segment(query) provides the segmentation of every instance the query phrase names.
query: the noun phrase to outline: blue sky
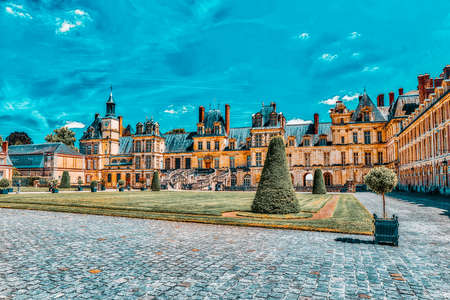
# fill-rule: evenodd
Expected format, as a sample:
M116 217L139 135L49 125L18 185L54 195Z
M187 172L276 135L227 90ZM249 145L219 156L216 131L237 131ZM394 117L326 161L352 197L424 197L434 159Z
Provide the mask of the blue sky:
M434 78L450 60L450 1L433 1L431 5L421 1L240 1L164 1L101 1L0 1L0 135L5 137L12 131L27 131L35 142L42 142L44 137L55 128L68 124L76 130L78 138L84 129L78 128L91 122L96 111L104 114L104 105L112 85L118 113L124 116L124 122L132 125L151 117L160 122L163 132L176 128L194 129L198 115L197 106L214 107L231 104L231 127L249 126L252 114L265 102L276 101L278 110L283 112L288 120L311 120L314 112L319 112L321 121L328 121L328 111L335 99L342 99L353 109L357 101L355 96L365 88L374 101L377 95L404 87L406 91L417 88L417 74L429 72Z

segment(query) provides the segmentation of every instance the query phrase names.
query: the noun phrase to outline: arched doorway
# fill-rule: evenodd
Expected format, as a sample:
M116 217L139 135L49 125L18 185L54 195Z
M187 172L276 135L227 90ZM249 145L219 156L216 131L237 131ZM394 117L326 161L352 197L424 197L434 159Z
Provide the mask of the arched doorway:
M231 186L234 186L232 187L236 186L237 180L236 176L234 175L235 174L231 175Z
M327 186L331 186L332 184L332 177L331 173L327 172L325 174L324 172L324 177L325 185Z
M313 175L310 173L306 173L303 178L303 186L312 186L313 179Z

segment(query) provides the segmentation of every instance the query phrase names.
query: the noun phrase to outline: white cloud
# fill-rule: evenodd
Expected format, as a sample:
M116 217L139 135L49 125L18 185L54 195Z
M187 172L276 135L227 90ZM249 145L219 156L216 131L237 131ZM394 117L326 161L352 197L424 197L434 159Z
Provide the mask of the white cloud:
M63 33L69 31L70 31L70 29L75 27L78 25L73 24L68 21L65 20L60 26L58 30Z
M72 121L66 121L66 124L63 126L69 128L69 129L76 128L85 128L85 124L81 123L82 122Z
M5 7L5 11L9 14L14 16L17 17L32 19L32 16L24 9L22 5L17 5L12 3Z
M192 105L184 105L177 109L173 107L175 106L173 105L169 105L164 111L165 113L172 114L184 114L190 112L194 110L194 106Z
M293 119L288 121L287 124L288 125L299 125L308 124L312 124L312 121L310 120L304 120L299 118L297 119Z
M296 37L297 39L306 40L310 38L310 34L306 32L300 34Z
M350 39L356 39L362 36L361 35L361 34L357 32L351 32L348 37Z
M352 101L358 98L359 96L359 94L356 94L352 95L345 95L341 97L342 96L337 95L331 98L320 101L321 104L334 105L335 105L337 101L347 102Z
M365 72L374 72L379 70L379 68L380 67L376 66L371 67L368 66L364 67L362 71Z
M73 29L77 27L84 27L86 23L92 21L88 13L80 9L77 9L66 13L64 19L60 18L56 18L56 22L57 28L56 32L57 34L62 33L67 33Z
M171 114L177 114L177 112L173 109L167 109L163 111L166 113Z
M352 57L358 58L359 56L360 58L360 53L358 52L354 52L353 54L352 52Z
M335 60L338 56L337 54L333 54L325 53L323 54L318 58L325 61L330 61L328 62Z
M84 11L79 9L75 9L77 10L74 10L74 13L78 15L86 15L88 14Z

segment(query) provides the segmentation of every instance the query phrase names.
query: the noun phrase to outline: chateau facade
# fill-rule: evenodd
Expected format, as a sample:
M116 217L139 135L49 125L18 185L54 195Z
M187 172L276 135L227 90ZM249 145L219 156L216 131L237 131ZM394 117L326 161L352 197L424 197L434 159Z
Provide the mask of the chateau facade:
M8 142L6 141L2 141L0 137L1 148L0 149L0 179L5 178L9 180L13 179L12 178L12 173L13 166L9 157L8 152Z
M225 104L224 114L218 109L205 110L203 106L199 107L196 131L187 132L183 129L176 129L162 135L158 122L151 120L137 123L135 127L123 127L123 118L115 114L115 103L112 93L106 103L106 115L102 118L98 113L80 140L80 151L85 157L84 178L86 182L103 179L108 187L115 187L120 179L124 179L129 186L137 186L150 183L153 172L157 169L161 174L162 184L169 189L250 189L256 187L260 177L270 139L277 135L284 137L291 176L294 186L300 190L308 190L311 184L312 175L315 168L322 168L326 184L330 190L343 190L352 191L362 184L364 175L375 166L386 166L395 170L399 177L399 188L423 191L437 190L445 194L450 194L448 167L450 140L449 115L450 66L446 66L440 77L431 80L428 74L418 76L418 89L404 93L400 88L397 97L391 91L385 104L384 93L377 96L376 105L366 92L359 97L357 108L351 111L339 100L330 111L330 122L320 123L318 114L314 115L313 124L289 125L274 102L263 106L251 116L251 127L231 127L230 106Z

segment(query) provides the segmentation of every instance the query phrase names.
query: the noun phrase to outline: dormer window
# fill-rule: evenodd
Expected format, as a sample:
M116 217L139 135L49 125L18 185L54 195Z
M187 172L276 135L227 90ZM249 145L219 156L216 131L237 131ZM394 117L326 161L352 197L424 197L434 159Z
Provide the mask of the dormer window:
M307 138L305 139L304 140L303 145L306 146L310 146L310 140L311 139Z
M233 141L234 142L230 142L229 147L230 150L234 150L235 148L235 142Z
M295 140L294 139L290 139L289 142L289 146L292 147L295 145Z
M326 138L322 137L321 139L320 137L319 144L321 146L326 146L327 142Z
M363 120L367 122L370 121L370 116L369 112L364 112L363 115Z
M344 124L344 119L342 117L340 120L340 124Z

